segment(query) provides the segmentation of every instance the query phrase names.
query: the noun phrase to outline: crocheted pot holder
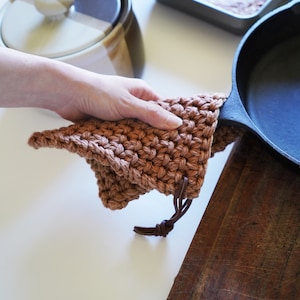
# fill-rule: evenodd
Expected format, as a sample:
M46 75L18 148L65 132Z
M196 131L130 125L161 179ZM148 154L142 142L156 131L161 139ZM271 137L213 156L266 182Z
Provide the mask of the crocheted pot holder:
M173 229L175 223L188 209L193 198L198 197L206 172L208 159L216 152L222 150L237 137L240 131L232 128L221 128L216 132L219 110L227 98L221 94L204 94L193 97L170 99L158 102L161 106L182 118L184 124L177 129L168 131L154 128L138 120L128 119L113 122L94 119L82 121L63 128L33 133L28 142L34 148L48 147L67 150L77 154L86 159L95 174L99 190L99 196L105 207L112 209L120 209L125 207L129 201L136 199L141 195L155 189L166 195L174 194L174 202L175 212L173 216L152 228L134 227L137 233L148 235L165 236ZM213 135L221 132L216 138L217 143L213 143Z

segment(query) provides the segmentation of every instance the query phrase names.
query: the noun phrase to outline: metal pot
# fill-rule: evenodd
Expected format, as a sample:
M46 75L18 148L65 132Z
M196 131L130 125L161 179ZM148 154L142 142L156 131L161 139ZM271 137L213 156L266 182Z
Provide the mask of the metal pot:
M142 73L144 64L144 52L140 29L132 9L131 0L15 0L5 2L0 6L1 34L0 44L5 47L12 48L24 52L47 57L58 60L92 71L99 73L132 77L140 77Z

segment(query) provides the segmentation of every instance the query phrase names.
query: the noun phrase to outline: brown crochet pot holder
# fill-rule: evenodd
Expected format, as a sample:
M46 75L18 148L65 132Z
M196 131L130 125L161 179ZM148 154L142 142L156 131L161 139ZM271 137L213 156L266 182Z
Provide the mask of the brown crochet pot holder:
M169 99L159 102L160 105L183 119L183 125L177 129L168 131L154 128L138 120L128 119L113 122L94 119L79 122L63 128L33 133L28 142L34 148L48 147L68 150L85 158L90 165L95 174L99 190L99 196L105 207L112 209L120 209L126 207L129 201L136 199L141 195L155 189L166 195L174 195L174 202L175 214L169 219L164 221L152 228L135 227L133 231L145 235L166 236L173 228L176 221L186 212L194 198L198 197L206 172L208 160L215 152L221 151L230 143L234 141L242 130L231 127L221 127L217 129L217 122L220 108L227 99L223 94L202 94L194 97Z

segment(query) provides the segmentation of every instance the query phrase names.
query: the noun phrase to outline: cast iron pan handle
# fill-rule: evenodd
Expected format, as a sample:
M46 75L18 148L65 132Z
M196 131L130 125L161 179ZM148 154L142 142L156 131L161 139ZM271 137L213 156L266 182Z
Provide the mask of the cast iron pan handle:
M243 127L252 131L256 134L258 130L255 125L252 121L247 112L242 102L236 87L236 85L234 85L230 94L227 100L222 107L220 111L219 119L218 120L220 125L224 125L235 126Z

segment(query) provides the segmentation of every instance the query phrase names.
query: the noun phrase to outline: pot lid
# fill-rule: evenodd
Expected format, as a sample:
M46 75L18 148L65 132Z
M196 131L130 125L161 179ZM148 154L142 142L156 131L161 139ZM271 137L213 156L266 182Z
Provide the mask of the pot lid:
M3 16L1 27L1 33L4 44L10 48L32 54L53 58L69 55L78 52L91 46L99 42L110 33L119 18L121 6L121 0L15 0L7 6Z

